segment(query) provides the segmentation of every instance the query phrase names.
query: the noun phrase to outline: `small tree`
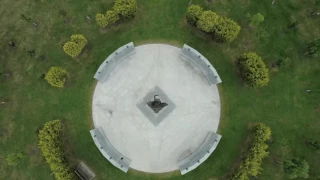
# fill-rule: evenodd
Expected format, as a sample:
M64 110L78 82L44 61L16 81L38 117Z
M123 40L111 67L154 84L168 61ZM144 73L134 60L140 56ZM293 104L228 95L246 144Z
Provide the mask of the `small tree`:
M204 11L199 18L199 20L197 22L197 28L198 28L206 32L213 32L215 26L223 20L220 16L215 13L211 11Z
M60 67L51 67L45 76L45 78L49 84L55 87L64 87L65 82L68 75L66 70Z
M120 15L120 17L126 20L128 20L134 18L137 10L137 5L135 0L116 0L115 3L114 7L113 5L113 10Z
M312 41L307 44L307 52L304 54L310 55L312 55L318 52L316 51L319 51L320 47L320 38L318 38Z
M22 153L18 152L19 153L11 153L7 156L5 160L6 160L7 164L10 166L14 166L18 165L19 161L24 158L24 155Z
M246 82L249 86L254 87L262 87L267 85L269 81L268 70L265 64L259 56L255 53L250 52L252 53L245 53L241 56L239 57L237 62L237 66L240 72L241 76Z
M195 25L201 15L203 11L202 7L201 7L198 5L190 5L187 9L187 15L186 13L187 22L193 25Z
M246 16L249 18L251 26L252 25L257 26L264 21L264 16L260 13L258 13L252 16L248 15Z
M284 163L284 168L285 172L288 177L288 178L292 179L300 177L303 178L308 178L309 176L309 167L308 163L304 160L301 160L297 158L293 158L295 159L287 160Z

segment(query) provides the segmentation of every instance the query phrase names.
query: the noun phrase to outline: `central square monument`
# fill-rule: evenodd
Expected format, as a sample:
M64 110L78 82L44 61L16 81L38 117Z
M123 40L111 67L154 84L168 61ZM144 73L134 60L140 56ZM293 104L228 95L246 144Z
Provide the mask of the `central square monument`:
M158 124L162 121L174 110L176 106L175 105L162 90L157 86L155 86L152 90L147 93L144 97L137 105L138 109L140 109L143 114L147 117L154 126L158 126Z

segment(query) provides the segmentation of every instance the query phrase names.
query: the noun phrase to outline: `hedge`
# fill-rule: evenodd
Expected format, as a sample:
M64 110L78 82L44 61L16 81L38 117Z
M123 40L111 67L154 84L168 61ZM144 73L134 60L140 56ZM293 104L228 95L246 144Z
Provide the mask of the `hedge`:
M99 26L105 28L108 24L108 22L106 16L102 14L98 13L96 16L96 21Z
M195 25L201 15L202 15L203 11L202 7L201 7L198 5L190 5L187 9L187 13L186 17L188 22L193 25Z
M115 0L115 3L113 7L113 10L108 10L105 15L98 13L96 16L96 21L99 26L104 28L116 22L120 19L128 20L134 18L136 14L137 10L137 5L135 0Z
M269 81L268 70L265 64L259 56L255 53L250 52L252 53L245 53L237 59L237 66L240 72L242 78L249 86L254 87L262 87L267 85Z
M232 42L237 36L240 31L241 28L240 27L237 23L230 19L226 18L222 18L217 24L213 29L213 33L212 35L214 40L218 42L223 43Z
M188 7L187 12L186 18L189 23L195 25L199 29L207 33L211 33L213 37L213 38L216 42L223 43L231 42L237 37L239 33L241 28L237 23L232 20L225 17L220 16L214 12L207 10L209 11L202 11L201 7L196 5L192 5Z
M71 172L67 164L65 156L65 153L62 146L62 125L60 121L61 120L55 120L45 123L45 124L42 130L40 130L38 135L39 141L38 145L46 161L49 165L51 170L54 174L55 178L58 180L68 180L75 179L75 175Z
M115 11L110 10L106 12L106 15L100 14L100 13L96 15L96 21L99 26L104 28L108 26L109 25L113 24L119 20L119 16L118 15Z
M231 178L231 180L249 180L249 176L251 176L255 177L259 174L262 169L261 166L262 160L268 156L269 152L267 151L268 147L267 143L266 142L270 139L271 133L271 131L269 127L262 123L256 123L251 130L250 143L249 148L239 166L233 174Z
M45 78L49 84L55 87L64 87L65 82L68 75L66 70L60 67L50 67L49 71L46 73Z
M214 31L214 27L222 21L222 18L218 15L215 13L211 11L203 11L203 12L199 18L199 20L197 22L197 28L206 32L212 32Z
M127 20L134 18L137 11L137 5L135 0L115 0L115 3L113 7L113 10L118 13L121 18Z
M63 48L64 52L72 57L76 57L81 53L83 48L84 48L87 43L87 41L83 35L79 34L75 34L71 36L71 40L64 44Z

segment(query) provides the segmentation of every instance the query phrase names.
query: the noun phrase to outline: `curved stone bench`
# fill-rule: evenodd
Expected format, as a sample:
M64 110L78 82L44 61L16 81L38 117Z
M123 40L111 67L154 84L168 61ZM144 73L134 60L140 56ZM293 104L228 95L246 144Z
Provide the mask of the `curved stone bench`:
M192 62L193 64L199 68L206 78L208 82L210 85L215 84L221 83L222 82L216 70L206 58L196 50L185 44L184 45L180 54L183 59L186 59Z
M108 56L106 60L101 64L96 73L94 76L94 78L98 80L100 82L105 82L110 73L114 70L113 69L125 59L135 53L135 48L133 43L131 42L117 49L115 52Z
M197 150L181 160L178 161L179 169L180 169L181 175L183 175L189 172L197 167L207 159L216 148L221 138L221 135L215 133L210 131L204 141Z
M127 172L130 166L131 162L132 161L128 158L124 156L112 146L112 145L106 137L101 127L99 128L97 128L90 131L90 133L94 141L94 142L104 157L115 166L124 172Z

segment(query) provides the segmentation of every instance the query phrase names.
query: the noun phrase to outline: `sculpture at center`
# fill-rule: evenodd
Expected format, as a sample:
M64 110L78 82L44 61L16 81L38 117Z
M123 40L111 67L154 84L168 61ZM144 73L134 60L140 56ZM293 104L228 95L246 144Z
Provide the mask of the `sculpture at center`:
M150 108L156 113L157 113L162 109L168 105L167 103L163 102L161 102L159 95L155 95L154 98L154 100L152 101L150 101L147 103Z

